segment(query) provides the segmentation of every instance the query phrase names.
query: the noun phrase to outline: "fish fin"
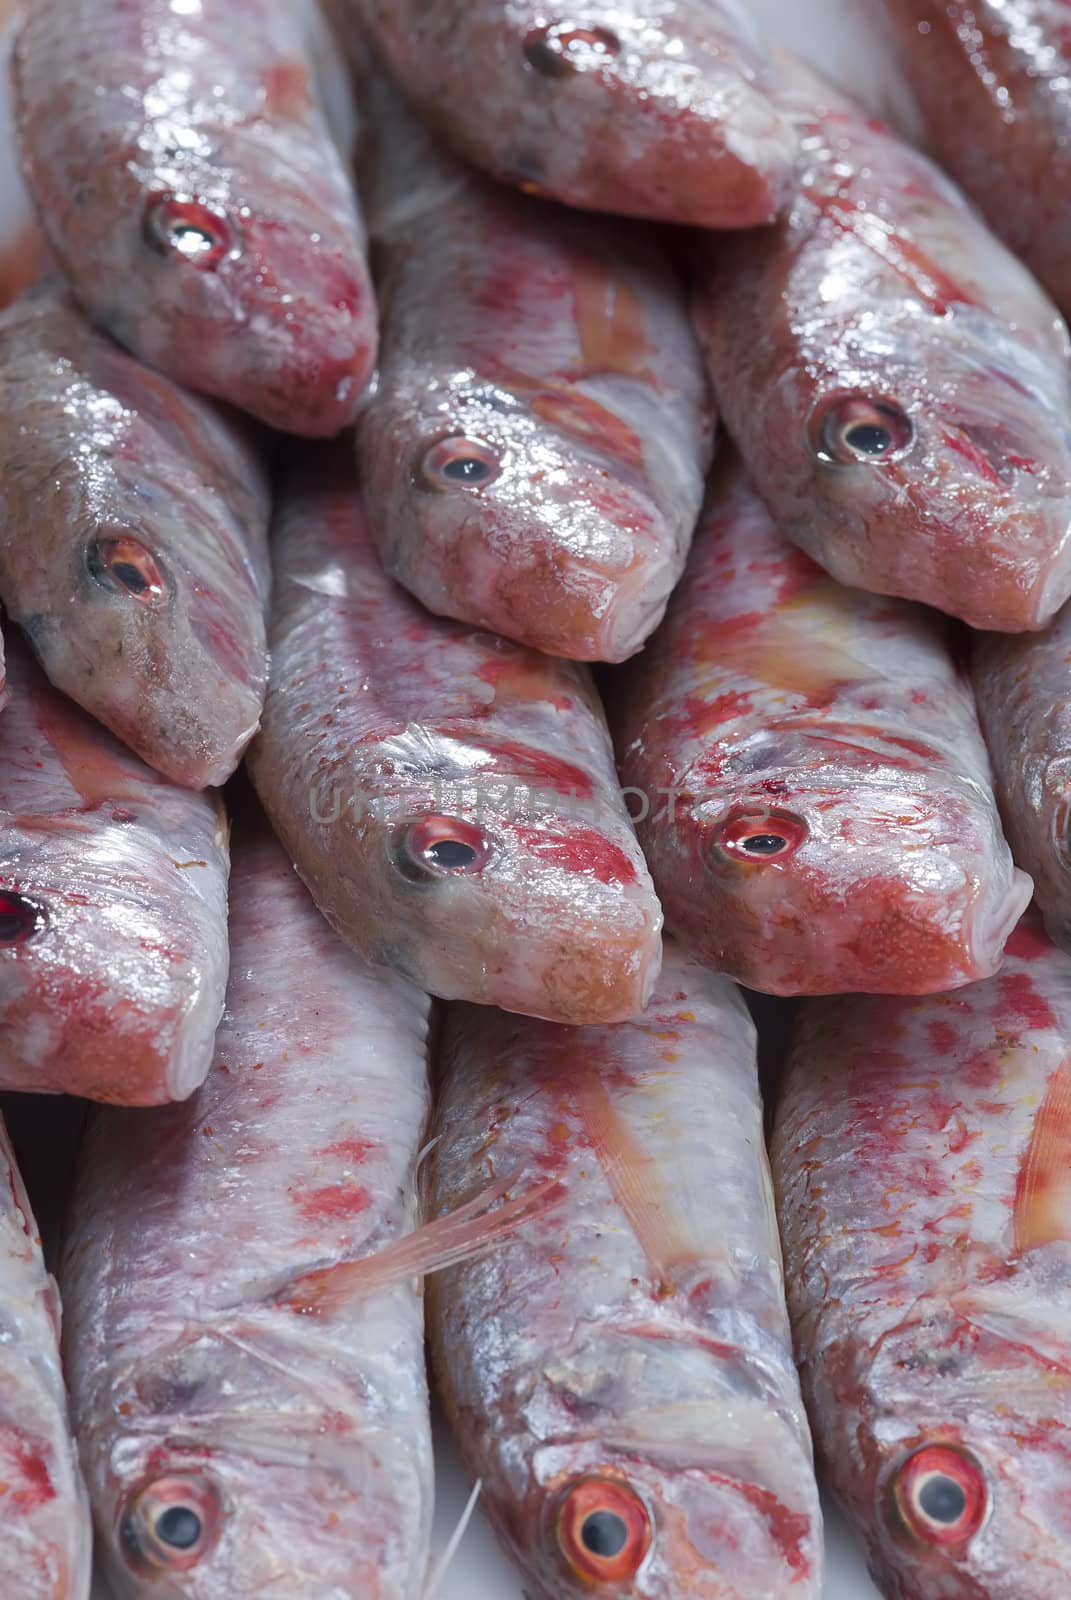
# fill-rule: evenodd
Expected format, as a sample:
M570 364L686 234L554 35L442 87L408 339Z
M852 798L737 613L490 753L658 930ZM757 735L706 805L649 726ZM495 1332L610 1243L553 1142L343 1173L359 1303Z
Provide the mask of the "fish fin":
M1060 1241L1071 1242L1071 1057L1063 1061L1050 1078L1045 1097L1035 1119L1030 1144L1019 1173L1014 1208L1014 1248L1018 1256L1047 1244Z
M129 793L137 776L135 769L136 758L117 744L111 750L109 737L100 726L71 704L64 702L51 692L39 698L35 709L43 734L56 753L71 786L80 797L86 810L93 810L108 800L117 800ZM144 781L151 782L154 774L145 768Z
M667 1296L675 1292L673 1272L676 1265L696 1258L698 1252L680 1225L677 1212L652 1159L615 1111L597 1069L588 1070L576 1081L574 1092L582 1123L615 1200L629 1222L649 1264L660 1294Z
M475 1484L463 1510L457 1526L428 1576L421 1600L434 1600L440 1589L443 1581L460 1547L476 1509L483 1486L483 1479L478 1479Z
M363 1296L407 1279L426 1276L464 1262L491 1250L518 1227L542 1214L564 1195L564 1185L551 1179L511 1199L505 1198L518 1177L514 1174L485 1188L476 1197L445 1216L425 1224L368 1257L317 1270L299 1277L276 1295L276 1303L303 1314L328 1314ZM504 1203L496 1210L490 1209L499 1201Z

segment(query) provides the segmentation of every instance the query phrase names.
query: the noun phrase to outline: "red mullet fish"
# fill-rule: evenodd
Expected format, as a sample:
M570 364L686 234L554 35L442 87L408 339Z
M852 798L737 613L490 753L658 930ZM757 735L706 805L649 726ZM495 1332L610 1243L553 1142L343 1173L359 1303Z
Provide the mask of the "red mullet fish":
M922 1001L854 996L809 1003L802 1012L773 1145L790 1305L816 1444L833 1487L867 1538L875 1578L890 1600L1061 1600L1071 1592L1071 1156L1071 963L1028 917L1012 937L1004 970L982 983Z
M231 775L258 724L267 679L266 618L270 585L268 484L258 457L238 422L139 364L91 328L59 285L45 281L0 315L0 591L10 617L22 625L51 679L172 781L193 787L221 784Z
M560 1184L564 1197L488 1255L429 1281L429 1328L443 1395L469 1469L483 1482L482 1502L505 1545L520 1562L530 1600L580 1600L592 1593L660 1600L816 1600L822 1591L821 1517L785 1306L751 1022L736 989L672 947L645 1016L617 1027L570 1029L470 1007L450 1008L444 1026L440 1135L430 1158L433 1210L449 1210L495 1175L518 1169Z
M624 0L610 8L590 0L574 0L557 16L535 0L337 0L341 8L364 19L405 93L459 154L503 179L582 208L710 227L747 227L772 220L789 198L795 173L796 139L789 121L776 106L774 75L743 0Z
M210 1065L213 1036L222 1011L227 970L228 827L218 797L173 787L133 756L80 710L49 687L20 647L8 653L13 701L0 720L0 1088L60 1092L142 1106L186 1097L201 1083Z
M60 1296L45 1266L38 1232L7 1133L0 1122L0 1393L0 1591L19 1600L88 1600L91 1579L92 1539L88 1503L69 1424L59 1345Z
M570 1022L619 1020L642 1009L659 964L661 915L616 779L606 724L588 673L492 636L429 616L382 572L352 467L339 450L305 458L282 483L275 537L277 591L271 631L272 673L261 733L250 751L250 770L266 810L326 917L364 956L394 966L434 994L483 1002Z
M484 626L547 652L587 660L619 660L637 651L657 623L683 565L699 511L713 438L706 379L682 288L657 245L621 224L609 234L588 218L509 194L440 153L400 103L367 76L376 125L367 141L368 208L384 309L383 351L378 386L358 431L358 452L370 513L387 569L433 611Z
M729 459L715 477L687 573L652 644L610 693L622 781L645 798L638 829L669 922L711 965L758 989L781 994L863 991L930 992L989 976L1000 964L1004 943L1030 898L1030 880L1013 867L991 790L991 775L969 688L952 662L944 619L910 604L843 588L780 536L738 462Z
M376 313L350 174L339 154L313 86L315 8L300 0L280 5L274 0L207 0L34 0L16 43L14 69L17 115L24 170L49 240L88 313L137 355L185 385L228 401L281 430L308 435L332 435L353 421L376 355Z
M925 601L978 627L1017 632L1042 626L1071 593L1071 369L1067 329L1050 301L936 167L800 68L789 100L802 135L805 160L800 191L786 219L765 233L717 237L698 245L697 319L720 410L780 528L844 584Z
M883 0L884 10L893 23L900 61L914 92L931 148L939 161L972 198L995 230L1045 285L1065 315L1071 315L1071 100L1067 92L1071 69L1071 27L1066 0Z

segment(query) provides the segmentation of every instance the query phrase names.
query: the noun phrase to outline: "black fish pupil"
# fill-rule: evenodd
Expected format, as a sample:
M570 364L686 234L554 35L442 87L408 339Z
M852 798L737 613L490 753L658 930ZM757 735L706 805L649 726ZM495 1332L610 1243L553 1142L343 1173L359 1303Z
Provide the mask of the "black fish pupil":
M619 1555L625 1547L628 1537L628 1530L625 1522L618 1514L602 1510L591 1513L584 1521L581 1531L582 1542L589 1552L603 1559L611 1559Z
M488 477L489 469L486 463L475 457L459 457L448 462L442 467L443 476L451 481L465 483L477 483Z
M426 853L428 860L435 866L444 870L457 870L471 867L477 859L477 853L474 847L461 841L447 839L438 841L428 846Z
M156 1520L155 1529L158 1538L164 1543L178 1550L188 1550L194 1547L202 1537L203 1527L201 1519L197 1513L189 1507L179 1506L172 1506L163 1511Z
M783 836L770 833L764 833L751 836L742 842L742 848L749 853L759 855L770 855L777 854L785 848L787 842Z
M3 894L0 898L0 944L14 944L29 938L37 929L39 918L39 910L28 901L17 895Z
M924 1514L934 1522L950 1526L960 1521L967 1509L967 1499L964 1488L952 1478L942 1475L934 1475L922 1485L919 1495L919 1505Z
M143 573L134 565L124 562L116 562L112 568L113 574L118 582L131 592L137 595L145 593L150 586Z
M888 429L877 423L858 423L848 429L845 435L846 444L855 452L869 456L879 456L887 452L891 447L893 442L892 435Z

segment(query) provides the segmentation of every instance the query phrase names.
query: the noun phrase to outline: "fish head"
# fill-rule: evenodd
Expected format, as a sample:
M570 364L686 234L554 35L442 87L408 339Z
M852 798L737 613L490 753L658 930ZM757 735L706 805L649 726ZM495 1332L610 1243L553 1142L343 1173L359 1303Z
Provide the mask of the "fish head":
M643 1009L659 971L662 914L634 832L614 791L592 795L590 775L534 748L503 749L496 760L489 744L467 749L451 739L447 780L430 787L425 756L441 760L444 751L435 737L425 742L417 728L391 742L393 771L376 797L364 794L335 817L332 827L344 833L330 853L352 880L349 901L364 908L374 959L395 967L429 992L565 1022L622 1021ZM491 768L485 777L460 763L462 754ZM562 786L573 781L580 787L577 798ZM516 770L527 757L536 767Z
M663 612L680 567L682 539L652 490L642 440L614 409L568 383L530 394L492 385L463 370L414 389L385 384L360 425L359 450L366 488L380 538L390 535L383 555L389 570L435 611L456 615L551 653L582 660L621 661L638 650Z
M673 1339L648 1339L618 1332L594 1338L579 1352L562 1357L524 1413L555 1426L540 1429L551 1440L508 1456L511 1478L506 1505L497 1501L495 1484L484 1485L492 1511L543 1600L576 1600L603 1591L627 1600L816 1600L821 1591L822 1543L818 1496L801 1407L784 1407L780 1381L736 1351L714 1352ZM642 1396L656 1397L650 1409L642 1409Z
M211 1332L194 1330L126 1375L114 1414L122 1429L92 1434L88 1464L107 1569L120 1600L150 1593L187 1600L248 1600L277 1592L295 1600L334 1600L345 1594L368 1600L409 1600L424 1578L431 1507L431 1452L426 1397L408 1374L423 1372L418 1341L408 1335L411 1318L393 1334L394 1346L413 1359L392 1383L386 1370L363 1370L359 1361L341 1370L278 1332L252 1325Z
M670 915L740 981L772 993L933 992L991 975L998 968L1006 940L1030 898L1030 879L1013 867L992 802L966 780L940 782L880 763L864 771L832 742L819 767L782 769L785 775L697 796L698 803L680 803L678 821L654 847L652 865ZM866 767L866 750L854 752Z
M871 1559L884 1591L898 1600L983 1600L1060 1600L1071 1591L1071 1376L1063 1333L1064 1364L1050 1358L1056 1351L1038 1347L1025 1319L1015 1328L984 1325L987 1319L961 1319L947 1304L935 1317L893 1332L866 1374L867 1410L854 1442L845 1446L854 1481L840 1486L868 1536ZM1055 1289L1055 1302L1066 1329L1066 1295Z
M975 626L1014 631L1039 627L1061 606L1071 585L1071 434L1065 332L1054 322L1051 350L1038 350L994 318L970 306L953 306L941 317L920 316L914 304L897 329L876 334L870 324L838 341L828 369L785 375L771 404L783 416L762 418L760 450L776 481L785 477L785 458L777 463L771 428L783 428L798 466L796 493L790 493L786 528L843 582L941 603ZM828 541L822 525L838 530Z
M330 163L309 163L289 174L278 160L278 144L264 138L260 119L205 147L175 152L146 168L135 194L122 195L122 208L107 213L129 217L124 238L109 237L107 260L122 248L119 296L111 283L96 286L100 297L108 296L104 324L124 343L193 389L224 399L284 432L314 437L332 437L354 421L375 361L377 342L375 301L366 263L363 233L343 174L329 175ZM120 174L124 187L132 181L132 169Z
M114 506L124 506L129 514L78 520L73 537L52 563L40 563L22 597L19 620L52 682L89 710L154 767L180 785L198 788L221 785L231 774L258 726L267 677L266 613L268 580L267 569L245 557L232 525L211 494L170 505L149 479L138 481L121 468L116 475Z

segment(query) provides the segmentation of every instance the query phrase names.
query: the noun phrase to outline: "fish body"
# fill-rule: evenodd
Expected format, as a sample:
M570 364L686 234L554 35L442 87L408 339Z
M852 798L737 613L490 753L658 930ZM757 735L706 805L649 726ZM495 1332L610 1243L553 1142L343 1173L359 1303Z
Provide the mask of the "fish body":
M1030 896L1030 879L1014 868L992 794L990 771L968 684L953 664L943 619L908 603L844 588L780 535L739 463L729 458L716 474L687 571L660 632L612 692L611 710L623 783L647 798L637 826L668 921L712 966L757 989L783 994L862 991L931 992L991 975Z
M227 970L228 826L218 797L173 787L133 756L80 710L48 686L21 647L8 652L13 699L0 721L0 1087L66 1093L135 1105L149 1105L189 1096L208 1072L215 1029L222 1011Z
M321 918L266 828L247 819L234 866L232 977L212 1071L196 1098L148 1118L109 1109L89 1130L62 1264L72 1405L104 1560L117 1600L163 1595L191 1600L248 1600L273 1591L289 1600L410 1600L420 1592L430 1537L432 1463L421 1300L413 1280L379 1287L330 1316L302 1316L278 1301L276 1291L309 1268L369 1255L411 1228L416 1210L415 1168L428 1110L426 997L393 974L367 968L342 945Z
M39 1235L8 1136L0 1123L0 1326L0 1471L4 1487L0 1500L0 1583L5 1594L24 1600L88 1600L91 1574L91 1531L88 1502L70 1429L59 1347L59 1300L57 1288L44 1263Z
M383 351L378 386L358 429L358 453L369 506L387 569L433 611L484 626L543 650L576 659L620 660L638 650L656 624L682 567L699 510L713 439L706 380L683 289L658 246L620 224L609 237L587 218L505 192L438 150L400 103L380 86L374 97L376 128L368 141L368 208L384 311Z
M596 1592L654 1600L805 1600L822 1592L821 1517L786 1316L750 1018L735 988L671 947L645 1016L616 1027L575 1030L470 1007L449 1008L442 1038L444 1073L437 1142L429 1159L431 1209L448 1211L489 1176L519 1170L559 1181L565 1196L490 1254L428 1281L429 1327L440 1388L467 1466L483 1482L482 1505L523 1571L523 1587L533 1600L572 1600Z
M405 93L457 153L501 179L581 208L719 228L747 227L770 221L788 200L795 172L796 142L791 125L777 107L772 72L745 6L737 0L628 0L611 8L582 0L557 17L532 0L348 0L350 11L363 19Z
M267 681L266 618L270 587L268 482L257 452L235 420L136 362L88 324L59 284L45 281L0 314L0 590L9 616L22 625L51 680L174 782L195 787L221 784L233 772L258 723Z
M805 160L798 196L783 221L764 233L710 239L699 246L695 312L720 410L780 528L844 584L925 601L978 627L1015 632L1042 627L1071 592L1071 374L1067 329L1052 303L935 165L799 68L788 98L801 131Z
M434 994L489 1003L562 1021L617 1020L641 1010L659 964L661 913L618 786L604 718L587 671L462 625L432 617L383 573L351 464L339 452L306 459L282 484L275 535L276 595L271 631L272 674L261 732L250 751L250 770L265 808L325 916L367 958L394 966Z
M376 322L363 233L350 178L317 97L311 7L263 0L180 0L44 0L30 8L14 48L16 111L24 171L52 247L90 316L135 353L185 386L223 399L283 431L331 436L353 421L375 358Z
M900 63L914 93L928 142L936 157L983 212L992 228L1028 265L1066 315L1071 315L1071 223L1067 218L1071 193L1071 107L1066 90L1071 54L1071 29L1064 0L886 0L883 7L892 23Z
M796 1344L818 1452L832 1486L867 1538L874 1577L890 1600L1060 1600L1071 1590L1071 1334L1071 1063L1071 963L1028 917L1015 932L1001 973L961 991L917 1000L858 996L810 1002L802 1011L772 1148Z
M997 794L1015 858L1034 878L1037 901L1051 938L1065 949L1071 949L1071 609L1065 608L1042 634L1026 636L982 635L974 639L972 673L977 703L994 770Z

